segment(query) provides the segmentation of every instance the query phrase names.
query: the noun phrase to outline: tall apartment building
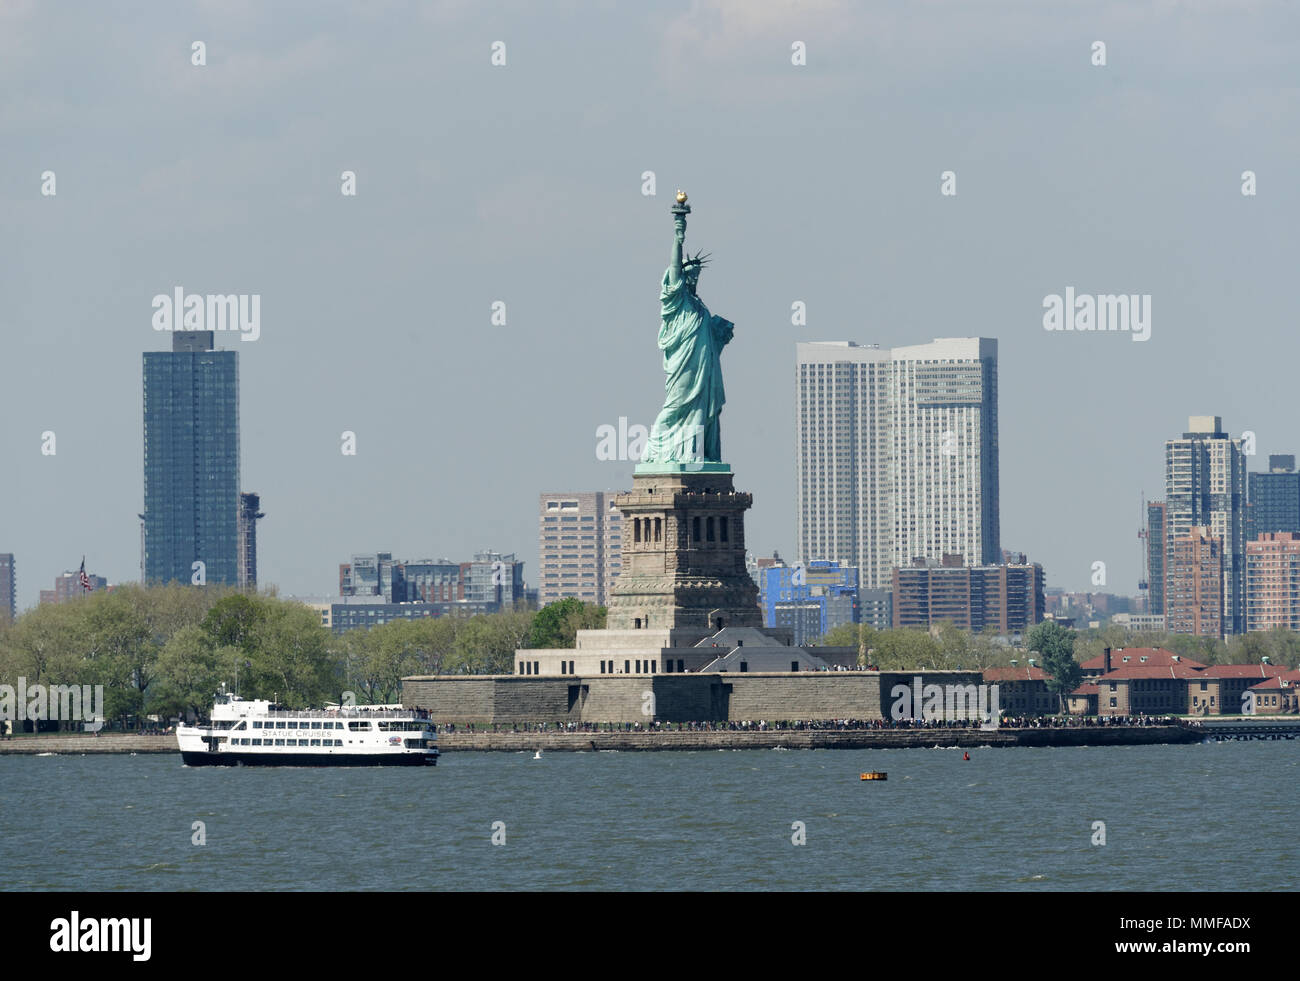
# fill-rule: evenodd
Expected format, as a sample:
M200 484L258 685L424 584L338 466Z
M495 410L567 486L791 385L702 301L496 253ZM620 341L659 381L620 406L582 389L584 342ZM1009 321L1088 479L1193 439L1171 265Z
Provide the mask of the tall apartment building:
M1293 631L1300 630L1300 532L1262 532L1257 539L1246 543L1246 628L1247 632L1282 628Z
M12 553L0 553L0 624L13 621L16 617L16 573L15 558Z
M424 560L403 563L403 575L406 602L454 602L465 599L460 564L443 558L436 561Z
M1240 634L1244 628L1244 608L1246 476L1245 460L1239 439L1231 439L1222 429L1221 418L1216 416L1192 416L1182 438L1166 441L1165 541L1166 545L1166 611L1168 615L1173 574L1172 561L1178 541L1187 537L1197 527L1207 528L1206 537L1218 538L1221 544L1223 569L1223 633ZM1174 632L1174 620L1167 615L1170 631Z
M941 563L918 559L908 568L895 568L892 579L892 624L893 628L926 627L948 621L961 628L978 632L991 627L1001 634L1023 632L1043 620L1045 610L1044 577L1042 566L1036 563L966 567L959 556L946 556Z
M986 338L948 338L914 346L886 349L847 342L798 343L796 385L797 449L797 541L800 560L828 559L859 568L863 589L888 588L895 568L911 566L913 559L939 559L944 555L961 555L968 565L995 564L1000 558L997 393L997 342Z
M1146 549L1148 570L1147 591L1147 614L1163 616L1165 609L1165 502L1148 502L1147 509Z
M1269 471L1248 473L1247 542L1256 540L1260 534L1271 532L1300 533L1300 474L1296 470L1295 455L1269 455Z
M513 553L503 554L492 551L475 553L472 562L462 564L463 599L470 603L496 603L501 610L510 610L517 604L527 600L523 573L524 562L517 560Z
M255 493L240 493L237 529L238 586L243 589L256 589L257 574L256 522L265 516L260 510L260 496Z
M145 581L192 583L196 562L202 562L207 584L238 584L239 433L238 354L234 351L214 351L212 331L173 332L171 352L145 352L143 358L144 510L142 514L142 574Z
M1223 638L1227 620L1225 597L1225 568L1227 560L1221 539L1207 527L1197 526L1184 535L1173 537L1166 582L1166 630L1171 633Z
M539 602L543 606L564 598L575 598L600 605L607 605L612 585L621 568L623 514L614 504L613 492L555 492L541 494L539 498L539 543L540 569Z
M403 595L402 572L393 570L401 564L394 563L392 553L382 552L366 554L353 554L350 563L340 565L340 596L383 596L386 602L400 602ZM394 575L398 580L397 599L394 599Z

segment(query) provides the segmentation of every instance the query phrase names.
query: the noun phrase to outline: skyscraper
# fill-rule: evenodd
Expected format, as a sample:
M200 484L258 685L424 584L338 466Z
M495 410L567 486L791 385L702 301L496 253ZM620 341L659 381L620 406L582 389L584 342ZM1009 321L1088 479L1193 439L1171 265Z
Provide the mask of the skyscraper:
M914 559L941 559L946 555L961 555L967 565L997 564L1000 556L997 395L997 341L989 338L950 338L889 350L842 341L797 344L797 531L799 560L825 559L859 567L863 589L891 587L893 569L910 567Z
M16 616L16 579L14 554L10 553L0 553L0 624L13 621Z
M1190 535L1194 527L1206 527L1205 537L1219 538L1221 544L1223 575L1223 614L1222 629L1225 634L1236 634L1244 631L1244 602L1246 467L1240 439L1230 439L1222 429L1221 418L1216 416L1192 416L1182 438L1166 441L1165 547L1166 551L1166 612L1171 613L1173 575L1172 562L1176 543ZM1175 625L1167 618L1171 632Z
M1168 632L1222 638L1227 619L1224 593L1226 558L1221 539L1204 526L1190 528L1187 534L1174 537L1167 566L1166 623Z
M260 496L255 493L239 493L238 528L238 584L241 589L256 589L257 578L256 522L265 516L260 510Z
M214 351L212 331L173 332L173 351L143 353L144 455L144 492L142 573L146 582L193 582L197 563L201 561L206 583L235 585L239 582L238 555L239 463L238 357L235 351Z
M1255 541L1260 534L1274 532L1300 533L1300 473L1296 472L1295 455L1269 455L1269 471L1248 473L1247 542Z
M621 567L623 515L614 505L614 494L606 492L553 492L540 494L539 503L539 559L540 563L539 602L542 606L569 597L600 605L607 604L611 586Z
M1166 555L1165 534L1165 501L1149 502L1147 508L1147 519L1146 540L1148 575L1148 604L1147 613L1162 616L1165 612L1165 559Z

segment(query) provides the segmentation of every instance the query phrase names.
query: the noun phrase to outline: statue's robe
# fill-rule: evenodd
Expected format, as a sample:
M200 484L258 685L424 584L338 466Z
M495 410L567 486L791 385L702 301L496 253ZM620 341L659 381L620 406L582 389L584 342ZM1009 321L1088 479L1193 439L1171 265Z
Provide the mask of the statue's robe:
M666 375L664 405L653 427L642 461L648 463L721 462L719 418L725 399L720 362L721 349L732 339L734 323L711 314L697 295L691 293L684 276L671 285L670 271L666 271L662 280L661 301L661 326L658 339Z

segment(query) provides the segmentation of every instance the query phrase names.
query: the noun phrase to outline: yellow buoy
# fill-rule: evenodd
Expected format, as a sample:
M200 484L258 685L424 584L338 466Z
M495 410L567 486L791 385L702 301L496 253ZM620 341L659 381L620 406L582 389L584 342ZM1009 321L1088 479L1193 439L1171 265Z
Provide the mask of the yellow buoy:
M869 771L861 773L861 780L865 781L870 780L887 780L887 773L882 771Z

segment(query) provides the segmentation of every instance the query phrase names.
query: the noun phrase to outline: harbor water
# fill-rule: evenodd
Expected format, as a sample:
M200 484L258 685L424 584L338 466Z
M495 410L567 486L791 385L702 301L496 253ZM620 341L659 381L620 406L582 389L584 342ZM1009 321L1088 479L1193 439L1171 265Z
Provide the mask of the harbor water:
M962 749L544 753L446 753L437 768L187 768L177 756L0 756L0 836L9 891L292 890L1057 890L1282 891L1300 888L1300 859L1293 847L1300 810L1300 741L1165 746L973 749L965 762ZM886 781L859 780L869 770L888 772Z

